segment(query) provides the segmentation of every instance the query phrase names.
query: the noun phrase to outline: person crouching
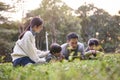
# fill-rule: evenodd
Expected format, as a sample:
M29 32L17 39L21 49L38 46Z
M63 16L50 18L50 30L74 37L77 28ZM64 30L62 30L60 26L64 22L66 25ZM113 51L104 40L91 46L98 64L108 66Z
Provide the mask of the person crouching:
M50 52L46 58L47 63L48 62L52 62L61 61L65 58L64 57L61 53L62 48L61 47L59 44L55 43L51 44L50 48Z

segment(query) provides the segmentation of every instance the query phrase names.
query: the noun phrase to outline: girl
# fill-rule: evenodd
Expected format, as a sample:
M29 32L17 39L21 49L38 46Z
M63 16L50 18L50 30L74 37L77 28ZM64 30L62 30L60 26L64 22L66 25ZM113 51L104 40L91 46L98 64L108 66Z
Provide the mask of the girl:
M48 51L46 52L41 51L36 48L35 43L35 37L36 33L38 33L42 30L43 26L42 27L43 21L39 18L36 17L32 19L29 26L28 27L25 31L25 32L22 33L19 37L18 41L17 41L15 46L13 50L13 53L11 54L13 63L13 66L24 66L28 64L29 63L35 64L36 63L45 63L46 61L44 57L47 56L48 52L49 53Z
M102 57L103 57L104 53L103 54L104 51L100 44L98 39L94 38L90 38L92 39L89 39L88 43L88 47L87 48L85 51L85 58L88 59L96 59Z

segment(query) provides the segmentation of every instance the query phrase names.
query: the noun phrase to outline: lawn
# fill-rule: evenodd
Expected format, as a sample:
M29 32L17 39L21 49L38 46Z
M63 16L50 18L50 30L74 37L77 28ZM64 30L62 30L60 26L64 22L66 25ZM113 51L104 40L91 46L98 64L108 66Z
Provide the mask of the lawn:
M11 63L8 63L0 64L0 80L120 80L120 54L106 54L104 57L98 60L84 60L78 61L80 60L75 60L72 62L65 62L67 61L52 63L40 65L29 65L25 67L20 67L14 68Z

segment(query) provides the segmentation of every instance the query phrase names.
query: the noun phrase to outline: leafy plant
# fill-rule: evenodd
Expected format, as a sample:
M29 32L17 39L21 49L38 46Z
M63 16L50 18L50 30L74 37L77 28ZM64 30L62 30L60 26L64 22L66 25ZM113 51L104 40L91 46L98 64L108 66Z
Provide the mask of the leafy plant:
M120 63L120 54L106 54L102 59L98 60L75 60L72 62L63 61L62 63L60 62L51 63L40 65L28 65L24 67L20 67L14 68L11 63L8 63L0 64L0 80L119 80L120 78L120 74L119 70L120 64L117 63Z

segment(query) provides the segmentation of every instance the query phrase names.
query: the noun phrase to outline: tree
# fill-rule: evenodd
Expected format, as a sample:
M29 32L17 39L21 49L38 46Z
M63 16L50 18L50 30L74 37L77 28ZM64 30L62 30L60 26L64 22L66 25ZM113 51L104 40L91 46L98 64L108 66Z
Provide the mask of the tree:
M80 6L76 12L76 13L80 15L78 16L81 20L81 23L80 23L82 27L81 30L82 34L81 35L84 41L87 42L89 38L90 38L94 37L99 38L100 42L102 43L103 47L105 50L105 51L109 52L110 51L115 51L116 46L118 46L119 33L118 35L119 31L120 33L119 27L120 29L119 25L120 27L119 22L120 24L120 17L116 15L117 16L112 16L107 12L102 9L100 9L96 7L92 4L88 4L87 6L86 4L81 6ZM96 33L99 33L99 35L96 35Z
M17 24L18 26L17 22L9 21L8 18L10 18L2 14L11 13L12 9L12 7L11 6L6 4L2 2L0 2L0 63L3 62L10 62L12 60L10 54L12 51L12 49L16 40L17 40L18 33L17 28Z
M81 30L82 34L81 35L84 41L87 42L89 38L94 37L96 37L96 32L99 32L101 26L102 27L104 24L103 23L105 19L103 21L103 18L105 18L109 16L109 14L102 9L100 9L96 7L92 4L87 4L89 5L85 4L81 6L80 6L76 12L79 16L78 16L81 20L80 25L81 23L82 29Z
M8 12L11 8L10 6L2 2L0 2L0 23L6 22L7 18L4 16L3 15L4 12Z
M54 43L52 42L57 42L61 44L64 42L66 42L66 37L65 39L66 34L70 33L68 32L74 32L72 31L79 33L80 35L80 29L81 27L79 23L80 20L77 19L80 19L72 15L72 11L74 11L70 8L64 3L60 0L43 0L41 4L40 3L40 8L39 8L28 13L27 16L28 18L34 16L40 16L44 21L44 25L46 30L49 34L49 44ZM37 39L39 39L38 37Z

